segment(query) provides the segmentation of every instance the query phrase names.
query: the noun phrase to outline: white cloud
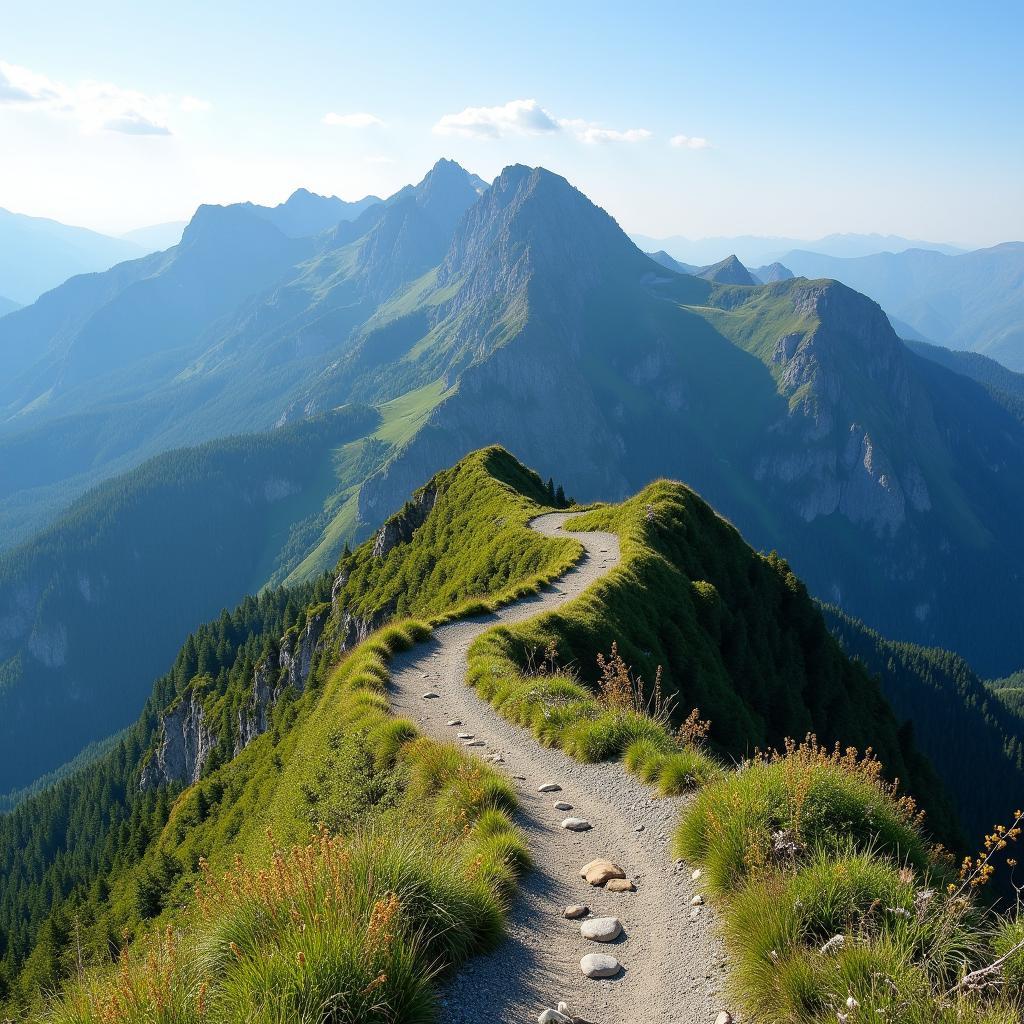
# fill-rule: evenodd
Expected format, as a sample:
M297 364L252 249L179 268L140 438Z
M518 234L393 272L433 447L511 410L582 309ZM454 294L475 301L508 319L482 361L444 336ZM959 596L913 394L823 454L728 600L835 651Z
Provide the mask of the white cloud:
M0 106L17 107L76 122L87 133L106 131L131 135L171 135L167 116L175 109L188 113L211 109L208 102L192 96L179 97L153 96L109 83L87 80L71 85L53 80L42 74L20 66L0 61Z
M688 136L683 134L679 134L672 137L669 141L671 146L678 148L683 148L695 150L713 148L709 140L703 137Z
M59 97L46 78L21 67L0 61L0 105L51 102Z
M598 123L577 119L557 118L533 99L522 99L491 107L468 107L458 113L446 114L433 126L434 133L486 139L497 139L509 136L551 134L566 131L582 142L589 144L608 142L639 142L651 137L651 132L641 128L619 130L604 127Z
M383 121L374 115L366 112L358 112L346 114L340 114L333 112L329 112L322 118L323 124L351 128L362 128L383 125Z
M605 142L622 142L633 143L643 141L651 137L652 133L645 129L632 129L620 130L605 128L596 123L589 122L579 119L565 119L560 122L561 126L573 132L577 139L587 144L595 144Z
M111 118L103 122L102 128L109 131L132 135L171 135L170 129L165 125L152 120L136 111L127 111L121 115Z
M446 114L434 125L433 130L436 134L495 139L510 135L546 134L559 131L559 123L533 99L512 100L502 106L484 107L468 107L458 113Z
M187 113L198 112L207 112L212 109L212 104L208 101L192 96L187 95L182 97L179 103L179 107L182 111Z

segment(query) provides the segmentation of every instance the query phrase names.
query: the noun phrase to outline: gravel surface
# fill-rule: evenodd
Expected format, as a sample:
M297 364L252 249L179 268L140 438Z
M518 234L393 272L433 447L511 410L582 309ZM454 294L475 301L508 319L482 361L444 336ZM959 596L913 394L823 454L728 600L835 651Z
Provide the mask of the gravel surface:
M395 713L415 719L428 736L455 742L456 731L471 733L485 745L472 751L483 758L502 757L494 766L516 780L520 801L519 823L526 832L535 867L523 877L508 919L507 939L494 952L474 958L442 986L442 1020L448 1024L473 1021L534 1022L541 1011L565 1000L572 1013L598 1024L650 1021L710 1024L723 1007L724 951L706 906L691 920L691 901L697 892L689 866L674 864L668 846L683 802L659 798L616 763L581 765L558 750L543 748L529 732L510 724L466 685L466 654L472 640L497 623L514 623L560 607L613 567L620 560L618 537L606 533L567 533L585 546L583 558L551 587L489 615L451 623L436 630L434 638L393 659L391 693ZM613 943L596 943L582 938L579 922L562 918L566 905L586 903L595 917L619 917L624 931ZM636 892L613 893L591 886L580 877L580 868L598 856L614 860L636 884ZM590 981L580 970L581 957L594 952L614 955L625 968L617 978ZM581 833L560 827L566 814L554 806L566 802L594 827ZM569 515L557 512L534 519L530 526L546 536L557 533ZM552 781L562 786L558 792L539 793L537 788ZM428 689L439 697L422 699Z

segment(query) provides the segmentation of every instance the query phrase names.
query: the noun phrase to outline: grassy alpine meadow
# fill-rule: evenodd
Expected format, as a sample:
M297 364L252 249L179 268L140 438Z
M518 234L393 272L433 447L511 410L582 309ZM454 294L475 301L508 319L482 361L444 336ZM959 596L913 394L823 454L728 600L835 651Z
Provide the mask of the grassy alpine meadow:
M500 447L494 446L470 454L454 467L437 474L389 522L395 536L409 541L397 544L382 557L367 543L342 559L339 569L344 581L337 596L348 612L356 616L382 615L413 616L439 622L495 607L532 592L563 573L580 558L581 546L569 538L546 538L526 528L530 519L550 509L554 503L540 478Z
M457 748L421 738L414 724L391 716L384 693L389 657L430 633L425 625L409 621L388 626L359 647L333 670L313 711L292 730L297 741L286 756L268 732L246 750L249 787L230 802L229 818L243 809L249 821L227 844L215 808L208 808L206 821L188 830L186 843L174 844L173 819L156 857L197 858L180 911L167 913L112 963L81 969L45 1014L54 1022L230 1021L349 1022L433 1021L435 1011L434 978L501 939L506 903L530 853L514 822L515 791L503 777ZM273 786L259 785L260 766L278 766ZM213 863L197 851L204 845L220 851Z
M620 537L621 561L614 569L557 611L512 627L497 627L478 639L469 652L469 680L483 696L542 740L584 760L623 758L627 768L669 796L717 778L721 760L748 758L756 749L782 746L787 737L816 733L826 741L874 749L891 775L905 780L929 811L931 827L945 838L957 832L945 795L928 765L901 731L874 679L842 654L805 589L782 559L753 552L732 526L683 484L659 480L621 504L597 507L573 517L567 529L612 531Z

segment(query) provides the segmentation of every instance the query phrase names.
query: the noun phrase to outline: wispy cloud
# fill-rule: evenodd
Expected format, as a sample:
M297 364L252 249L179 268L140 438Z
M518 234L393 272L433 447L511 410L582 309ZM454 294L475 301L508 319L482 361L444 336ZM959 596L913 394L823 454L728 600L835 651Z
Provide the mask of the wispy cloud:
M45 77L34 73L26 69L0 61L0 105L48 103L57 100L59 96Z
M485 139L498 139L512 136L535 135L550 135L563 132L587 144L614 142L634 143L650 138L652 133L643 128L615 129L606 127L599 123L576 118L558 118L533 99L517 99L499 106L483 107L468 107L459 112L443 115L432 128L436 134Z
M573 133L579 141L589 144L595 144L609 142L620 142L631 143L640 142L652 137L652 133L648 129L636 128L621 130L606 128L599 124L578 119L565 119L560 122L561 126Z
M699 150L713 148L712 143L706 138L679 134L669 138L670 145L676 148L682 148L694 150Z
M433 128L436 134L493 139L511 135L532 135L552 133L560 130L559 123L533 99L512 100L504 105L488 107L468 107L460 112L443 115Z
M364 128L383 125L384 123L379 117L367 112L358 112L343 114L329 112L322 118L323 124L351 128Z
M0 61L0 106L15 107L77 122L84 132L106 131L131 135L149 135L166 136L172 134L167 117L175 110L190 113L211 109L208 102L192 96L174 97L148 95L137 90L127 89L111 83L87 80L71 85L24 67Z

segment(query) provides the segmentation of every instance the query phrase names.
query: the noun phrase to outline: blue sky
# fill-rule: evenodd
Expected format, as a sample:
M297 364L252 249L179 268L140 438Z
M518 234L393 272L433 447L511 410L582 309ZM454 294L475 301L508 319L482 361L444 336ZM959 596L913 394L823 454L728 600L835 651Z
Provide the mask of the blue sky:
M155 4L51 1L45 5L4 4L0 18L0 206L110 231L188 217L199 202L280 201L297 186L351 198L370 192L385 194L420 176L442 154L489 178L510 162L541 163L565 175L631 230L655 235L772 234L812 237L834 231L875 231L978 245L1024 236L1024 11L1019 3L704 3L384 4L223 2Z

